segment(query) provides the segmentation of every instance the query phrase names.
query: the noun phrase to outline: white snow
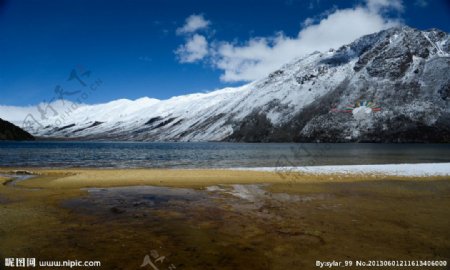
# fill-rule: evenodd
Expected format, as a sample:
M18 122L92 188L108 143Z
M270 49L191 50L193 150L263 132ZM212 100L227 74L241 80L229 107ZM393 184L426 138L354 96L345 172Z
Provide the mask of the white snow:
M258 171L279 172L281 173L286 172L297 172L311 174L350 174L381 175L404 176L417 176L421 177L430 176L450 176L450 163L419 163L417 164L394 164L372 165L346 165L326 166L280 167L270 167L248 168L234 168L230 170Z
M360 120L368 118L371 114L372 112L372 108L365 106L360 106L358 107L357 107L352 110L352 114L355 119Z
M179 141L201 141L222 140L232 133L237 123L254 112L263 112L274 125L282 125L307 106L329 93L348 78L352 88L366 87L366 81L370 77L364 69L356 74L353 68L358 59L349 51L347 63L336 65L324 64L324 60L343 54L335 51L324 53L318 52L293 60L263 79L238 87L230 87L206 93L199 93L173 97L166 100L159 100L145 97L137 100L120 99L103 104L89 105L77 105L74 110L55 102L51 104L59 114L55 115L50 111L47 119L42 119L41 114L36 107L22 107L0 106L0 117L21 126L26 116L30 113L40 122L34 127L23 127L36 136L65 137L113 138L126 140ZM412 117L422 117L423 114L417 114L417 109L426 108L425 104L416 104L412 102L401 108ZM358 119L366 120L371 114L370 108L363 107L353 110L353 116ZM390 49L401 45L405 35L397 35L391 39ZM340 102L350 102L360 99L360 92L356 91L350 95L343 97ZM439 44L431 41L425 32L424 37L430 40L430 48L435 47L440 56L443 52ZM373 40L364 37L357 41L360 47ZM416 78L411 67L405 78ZM391 83L386 79L377 79L379 83ZM431 113L428 123L435 121ZM420 59L416 58L414 63L418 66ZM359 132L354 128L355 136ZM151 124L147 124L150 119L153 119Z
M87 105L83 104L79 104L68 101L58 100L51 103L41 103L37 105L33 106L21 106L23 107L15 106L10 106L0 105L0 118L8 121L18 126L22 126L23 122L28 115L32 115L39 121L41 121L41 114L38 109L39 108L45 112L47 117L51 117L54 115L53 110L61 113L62 114L66 108L69 108L73 106L80 108Z
M422 33L424 37L428 40L431 45L436 48L437 52L438 55L440 56L444 56L448 55L439 47L439 45L433 42L432 42L427 33L424 32Z
M152 140L170 140L174 139L184 141L222 140L233 132L232 122L238 122L254 111L263 109L273 123L279 123L285 121L291 115L327 93L351 71L351 64L328 68L327 72L321 76L317 75L318 69L317 63L322 59L323 54L317 53L305 57L282 68L279 73L261 80L238 87L230 87L206 93L199 93L173 97L166 100L161 100L146 98L135 100L122 99L103 104L79 106L75 111L57 107L58 115L49 114L49 119L40 119L36 108L29 108L22 114L8 113L9 108L0 111L0 116L8 120L14 119L18 123L23 120L28 112L32 113L39 122L38 128L27 128L32 134L40 136L71 136L76 137L102 135L133 134L130 139L141 140L152 134ZM161 128L152 129L152 125L145 125L151 119L155 119L155 126L163 121L172 120ZM302 76L306 77L312 74L319 77L307 81L301 85L294 78ZM191 127L205 122L209 124L197 131ZM278 112L279 104L287 109ZM75 124L74 126L58 130L59 128ZM270 102L277 102L274 107ZM101 123L93 126L94 122ZM145 128L146 132L139 132ZM23 110L19 107L16 111Z

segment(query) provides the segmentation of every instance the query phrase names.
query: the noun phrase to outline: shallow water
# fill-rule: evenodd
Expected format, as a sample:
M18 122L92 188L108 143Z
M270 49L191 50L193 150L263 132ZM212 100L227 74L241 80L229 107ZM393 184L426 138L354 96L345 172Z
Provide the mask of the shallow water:
M133 186L131 187L101 188L92 188L84 189L88 191L88 196L67 201L63 205L63 206L75 209L84 213L100 215L108 217L118 217L110 214L123 214L128 217L138 216L141 217L146 216L146 212L151 210L177 208L187 207L191 207L195 204L212 204L211 197L206 193L198 190L183 188L176 188L149 186Z
M203 189L180 188L147 186L116 187L112 188L87 188L88 196L74 199L64 202L63 206L88 214L100 215L110 217L118 217L111 214L123 214L128 217L132 216L145 217L148 211L157 210L169 211L174 210L184 213L203 207L223 208L224 205L237 209L259 209L266 203L284 203L307 202L314 200L323 200L328 198L322 194L302 195L296 195L284 193L272 193L265 190L268 184L248 184L246 185L237 184L233 185L228 185L210 186Z
M16 174L12 175L6 174L0 174L0 176L8 178L11 178L11 180L4 183L4 185L9 186L11 186L15 188L21 188L17 186L18 183L29 179L35 177L34 175L24 175Z
M213 168L248 167L303 166L330 165L408 163L450 162L450 144L320 144L262 143L258 144L240 143L174 143L98 142L0 142L0 166L35 167L92 167L115 168Z
M111 251L110 258L99 257L109 264L125 269L134 269L139 267L145 255L154 249L167 258L167 264L161 264L166 270L171 263L179 269L314 269L315 260L363 260L384 259L389 260L448 259L450 214L449 199L450 185L448 181L373 181L373 182L339 183L224 185L212 186L201 189L154 187L128 187L97 189L88 189L88 195L63 202L64 207L71 210L73 221L82 224L89 224L87 228L78 228L78 244L83 247L94 241L104 251ZM115 245L123 245L126 249L119 251L115 250Z

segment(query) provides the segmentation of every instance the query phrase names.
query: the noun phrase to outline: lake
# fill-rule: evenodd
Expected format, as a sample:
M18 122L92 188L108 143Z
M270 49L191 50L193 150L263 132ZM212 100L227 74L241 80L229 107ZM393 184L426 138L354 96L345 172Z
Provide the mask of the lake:
M19 142L4 141L0 143L0 167L45 167L49 168L86 167L113 168L215 168L248 167L304 166L327 165L373 164L408 163L450 162L450 144L322 144L312 143L308 144L280 143L217 143L213 142L199 143L164 143L142 142L69 142L53 141Z

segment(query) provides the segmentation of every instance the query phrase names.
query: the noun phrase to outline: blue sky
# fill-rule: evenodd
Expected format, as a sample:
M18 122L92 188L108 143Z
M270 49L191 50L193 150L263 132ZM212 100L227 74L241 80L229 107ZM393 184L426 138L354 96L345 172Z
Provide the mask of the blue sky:
M259 78L288 60L316 50L321 50L347 43L362 34L374 32L393 25L404 24L420 29L437 28L450 32L450 6L446 0L413 0L409 1L391 0L337 1L315 0L306 1L294 0L250 0L205 1L171 0L134 0L128 1L101 0L0 0L0 105L30 105L55 98L55 87L60 84L68 93L81 90L82 86L66 80L73 68L81 66L92 72L90 79L100 78L104 84L85 102L99 103L121 98L136 99L145 96L162 99L173 96L237 85Z

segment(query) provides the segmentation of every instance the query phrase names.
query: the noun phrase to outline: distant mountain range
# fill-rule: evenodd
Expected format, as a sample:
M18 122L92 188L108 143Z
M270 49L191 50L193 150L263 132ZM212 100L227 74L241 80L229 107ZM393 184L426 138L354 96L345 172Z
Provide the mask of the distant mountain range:
M32 135L18 127L11 123L3 120L0 117L0 140L34 140L34 138Z
M253 142L450 142L450 45L448 33L437 30L421 31L407 27L396 27L363 37L338 49L325 52L315 52L307 56L294 60L260 80L235 88L227 88L211 92L174 97L167 100L144 98L136 100L119 100L97 105L81 105L62 121L60 113L25 128L36 136L75 139L85 139L156 141L228 141Z

